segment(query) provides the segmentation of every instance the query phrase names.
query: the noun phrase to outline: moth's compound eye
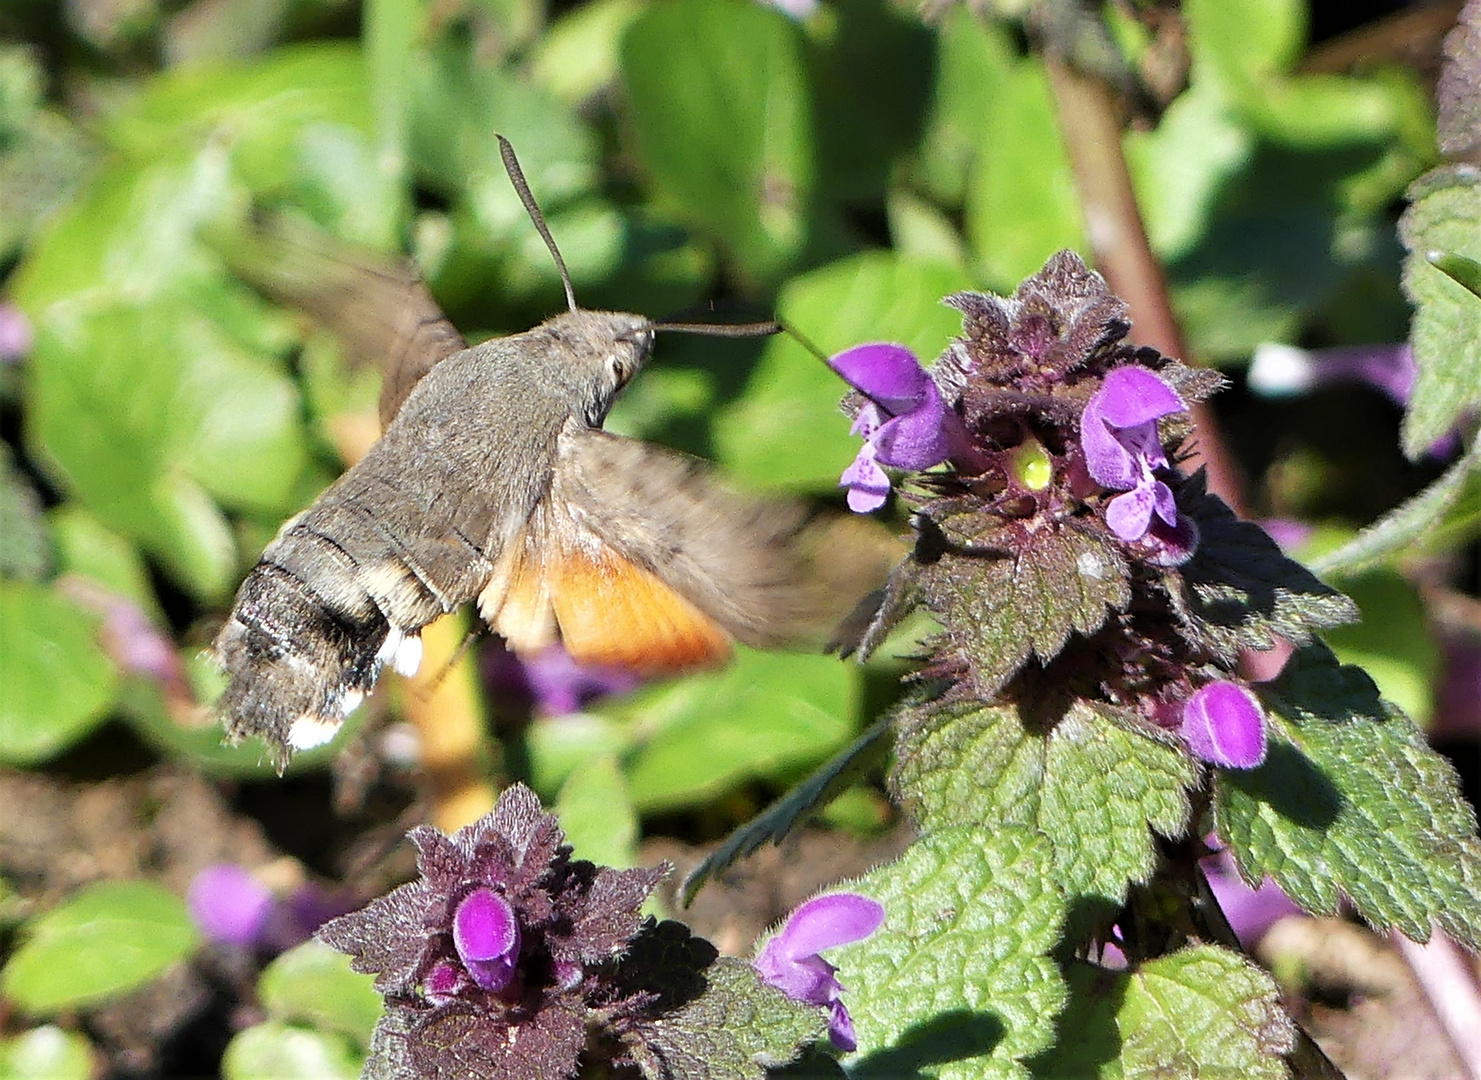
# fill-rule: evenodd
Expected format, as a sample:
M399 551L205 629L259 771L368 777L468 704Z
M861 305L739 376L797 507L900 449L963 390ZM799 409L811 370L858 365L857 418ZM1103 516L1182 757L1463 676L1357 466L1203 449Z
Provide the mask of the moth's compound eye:
M607 359L608 369L616 388L621 389L632 375L632 368L627 357L619 354L612 354Z

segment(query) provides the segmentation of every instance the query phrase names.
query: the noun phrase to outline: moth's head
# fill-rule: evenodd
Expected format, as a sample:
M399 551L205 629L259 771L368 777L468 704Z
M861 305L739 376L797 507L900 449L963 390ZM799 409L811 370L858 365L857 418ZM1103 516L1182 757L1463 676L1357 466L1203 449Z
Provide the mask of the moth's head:
M600 423L618 392L639 370L651 352L654 336L651 321L641 316L625 313L577 310L556 316L545 323L542 328L557 348L563 381L568 379L573 389L578 389L585 400L588 421L594 424Z

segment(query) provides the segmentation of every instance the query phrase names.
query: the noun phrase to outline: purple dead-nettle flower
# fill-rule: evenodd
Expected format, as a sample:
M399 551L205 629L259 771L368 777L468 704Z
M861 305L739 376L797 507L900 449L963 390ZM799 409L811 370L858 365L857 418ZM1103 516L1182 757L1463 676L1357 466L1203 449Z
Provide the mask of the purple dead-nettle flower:
M211 865L194 876L186 895L191 919L209 941L270 954L281 953L308 940L319 926L349 909L341 898L308 881L279 894L244 867L230 863Z
M1166 556L1155 561L1176 564L1191 554L1197 538L1191 522L1180 520L1172 489L1155 474L1170 466L1156 426L1159 418L1187 409L1178 393L1156 374L1144 368L1130 365L1112 369L1085 407L1081 423L1081 442L1090 476L1103 487L1124 492L1110 501L1105 518L1113 533L1126 543L1148 540Z
M243 867L230 863L209 866L194 877L187 892L187 905L193 922L210 941L244 948L252 948L259 944L269 921L274 903L273 892Z
M614 1016L627 1006L607 980L610 964L627 951L641 924L640 906L664 874L664 869L615 870L572 859L557 823L528 788L518 785L504 791L491 814L449 836L427 826L409 834L418 851L419 878L356 912L326 924L318 934L328 945L350 954L356 971L374 974L391 1022L405 1033L399 1047L407 1067L414 1075L572 1075L587 1041L588 1021L597 1007Z
M1220 680L1204 685L1191 696L1183 706L1181 732L1191 752L1201 760L1226 768L1250 769L1262 764L1266 755L1265 715L1257 699L1246 687L1234 681Z
M783 991L793 999L828 1008L830 1040L840 1049L851 1052L857 1045L853 1024L841 998L844 989L835 976L838 969L818 955L823 950L865 939L882 924L886 911L877 901L854 893L835 893L817 897L796 908L780 931L767 942L753 962L763 981Z
M26 315L10 302L0 300L0 363L20 360L30 352L34 342L34 336L31 324Z
M453 922L453 940L458 955L471 978L479 987L496 993L505 989L513 979L521 941L519 925L511 905L492 888L478 888L463 898L455 912Z
M944 401L937 385L910 349L894 343L873 343L853 347L829 359L828 364L866 399L856 416L850 432L864 437L864 445L840 479L840 485L848 488L847 503L854 512L867 513L883 505L890 489L890 481L880 465L909 470L922 470L943 462L950 454L958 418Z

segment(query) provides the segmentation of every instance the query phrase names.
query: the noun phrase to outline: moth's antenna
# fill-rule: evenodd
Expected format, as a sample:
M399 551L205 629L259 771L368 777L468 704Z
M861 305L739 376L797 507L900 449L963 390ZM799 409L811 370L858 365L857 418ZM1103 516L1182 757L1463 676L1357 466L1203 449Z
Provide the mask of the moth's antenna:
M556 263L562 282L570 311L574 313L578 310L573 287L567 268L523 174L512 146L506 138L496 133L502 160L514 188Z

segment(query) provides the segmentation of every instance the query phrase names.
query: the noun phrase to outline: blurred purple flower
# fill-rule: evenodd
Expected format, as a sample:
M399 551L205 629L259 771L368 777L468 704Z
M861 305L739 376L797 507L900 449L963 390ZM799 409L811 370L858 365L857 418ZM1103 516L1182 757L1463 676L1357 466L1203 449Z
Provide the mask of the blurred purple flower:
M542 715L559 716L577 712L602 697L626 692L641 684L643 677L629 669L616 666L578 663L558 642L529 657L518 657L506 648L499 647L486 653L484 668L485 677L494 689L504 695L528 698Z
M469 975L480 988L496 993L505 989L514 978L521 940L520 928L513 909L507 900L488 887L480 887L469 893L457 906L453 920L453 938L456 951Z
M1308 350L1285 344L1266 342L1255 349L1247 375L1248 386L1255 392L1268 397L1283 397L1305 393L1321 385L1339 382L1363 382L1375 387L1401 406L1407 404L1417 379L1417 369L1410 346L1406 344L1389 344Z
M1433 717L1428 733L1433 738L1455 738L1473 740L1481 738L1481 644L1467 636L1457 635L1443 641L1443 674L1439 680Z
M782 929L767 942L753 962L763 981L799 1001L829 1008L829 1035L836 1048L852 1052L857 1045L852 1021L840 997L844 989L835 977L838 969L818 955L821 950L858 941L870 936L883 922L886 910L876 901L858 894L844 892L818 896L795 909Z
M303 885L281 898L244 867L229 862L208 867L194 876L187 893L187 903L192 919L205 937L214 942L277 954L308 940L319 926L349 909L347 903L328 895L311 882Z
M946 405L935 383L909 348L893 343L871 343L850 348L827 361L840 376L867 399L855 417L850 433L863 436L865 442L852 464L841 474L840 485L848 488L847 503L854 512L866 513L883 506L891 485L880 464L908 470L926 469L943 461L950 455L953 429L960 421Z
M187 892L187 904L192 920L210 941L246 948L257 946L268 923L275 901L271 890L242 867L234 864L217 864L202 870L192 881Z
M1256 698L1247 688L1233 681L1221 680L1203 686L1185 703L1182 713L1181 732L1191 752L1201 760L1226 768L1249 769L1262 764L1266 754L1265 716Z
M1315 530L1311 525L1293 519L1283 518L1270 518L1257 522L1281 549L1283 553L1290 554L1304 544L1310 539Z
M30 321L20 309L8 302L0 301L0 363L16 361L28 355L32 347L34 339L33 331Z
M1151 370L1127 365L1108 372L1102 384L1088 402L1081 421L1081 439L1090 476L1104 487L1125 492L1107 505L1106 523L1122 541L1140 541L1152 526L1154 516L1171 529L1179 524L1174 496L1167 484L1155 478L1155 471L1170 465L1158 434L1156 420L1187 408L1176 392Z
M1364 383L1375 388L1401 407L1407 407L1418 378L1418 368L1408 343L1337 347L1309 350L1285 344L1268 342L1256 346L1247 375L1247 384L1255 393L1274 398L1298 396L1321 386L1347 382ZM1426 451L1430 457L1443 458L1453 456L1460 448L1460 438L1456 430L1436 440Z
M1253 949L1273 924L1283 917L1305 914L1268 876L1253 890L1241 879L1227 851L1220 851L1202 860L1202 865L1211 890L1235 934L1246 949Z

